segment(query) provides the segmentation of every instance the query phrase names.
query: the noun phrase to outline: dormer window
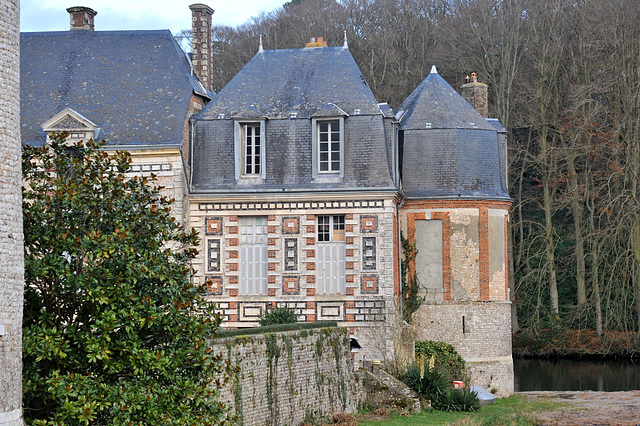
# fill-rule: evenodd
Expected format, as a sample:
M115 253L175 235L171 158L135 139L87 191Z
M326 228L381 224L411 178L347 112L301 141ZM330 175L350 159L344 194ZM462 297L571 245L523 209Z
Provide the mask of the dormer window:
M100 131L96 124L72 109L66 108L41 125L47 136L47 143L50 143L52 133L60 133L64 132L68 133L67 141L70 145L76 143L81 140L86 141L90 139L97 139Z
M264 121L238 121L236 124L236 149L237 155L236 166L236 179L249 178L265 178L265 151L264 128Z
M261 128L260 123L244 123L242 126L242 133L243 137L242 152L244 163L243 167L245 175L260 175L261 173L262 156L261 141Z
M337 120L319 121L317 126L319 146L318 150L319 156L319 173L333 173L341 171L341 139L340 122Z
M333 119L314 119L312 123L314 129L313 140L314 162L314 174L316 178L327 177L340 177L343 175L344 163L344 119L341 117Z

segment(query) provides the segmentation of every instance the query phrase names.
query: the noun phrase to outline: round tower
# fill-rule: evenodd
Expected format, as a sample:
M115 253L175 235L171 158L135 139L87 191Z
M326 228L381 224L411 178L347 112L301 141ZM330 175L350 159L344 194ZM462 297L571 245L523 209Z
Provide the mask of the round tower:
M0 425L22 425L22 382L21 377L22 317L24 274L21 198L21 174L19 112L19 0L7 0L5 9L0 16L0 85L3 89L0 93L0 126L3 130L0 134L0 319Z
M445 341L455 346L467 363L473 384L496 390L501 396L513 393L513 365L511 353L510 308L508 282L508 212L512 202L508 195L506 173L506 132L497 120L487 120L458 94L437 72L434 66L430 74L399 108L402 187L405 197L401 213L404 234L417 249L416 256L409 269L425 300L411 318L417 340Z

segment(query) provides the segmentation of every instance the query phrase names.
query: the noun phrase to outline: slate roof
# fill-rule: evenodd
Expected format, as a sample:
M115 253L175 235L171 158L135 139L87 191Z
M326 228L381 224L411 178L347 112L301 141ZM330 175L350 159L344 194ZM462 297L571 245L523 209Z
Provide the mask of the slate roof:
M401 143L401 163L403 190L407 199L427 199L442 198L465 199L509 199L503 180L503 160L507 148L499 143L498 132L507 132L498 120L486 120L469 104L438 74L434 67L431 73L402 104L399 108Z
M330 104L350 115L355 114L358 108L360 114L381 114L377 102L348 49L341 47L315 48L271 50L259 51L242 69L218 94L199 115L199 119L219 119L223 113L225 118L235 117L240 118L243 112L249 107L257 109L266 118L289 118L292 112L297 113L297 118L309 118Z
M404 112L400 120L400 130L429 128L436 129L473 129L496 130L475 109L438 74L434 66L429 75L407 98L398 109L399 113Z
M46 140L41 125L68 106L96 124L101 130L98 138L107 139L109 144L130 145L176 145L181 143L185 121L192 93L210 97L192 70L188 59L168 30L140 31L76 31L21 33L21 124L22 142L26 144L41 144Z

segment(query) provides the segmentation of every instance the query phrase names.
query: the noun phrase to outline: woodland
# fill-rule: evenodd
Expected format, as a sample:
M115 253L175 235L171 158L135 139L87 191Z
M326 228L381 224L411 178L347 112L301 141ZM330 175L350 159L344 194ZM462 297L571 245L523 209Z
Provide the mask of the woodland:
M640 69L640 3L636 0L295 0L272 12L262 14L237 27L215 25L213 31L215 91L219 91L257 52L260 36L265 49L301 48L312 37L324 37L330 46L342 46L346 31L348 47L379 102L387 102L394 109L417 87L435 64L443 78L458 89L474 71L489 88L490 116L499 118L509 133L509 189L513 204L510 219L510 281L514 332L521 330L546 341L547 346L562 333L585 333L600 341L609 335L607 353L640 352L637 336L640 328ZM613 349L620 335L629 343L624 350ZM177 37L189 37L186 30Z

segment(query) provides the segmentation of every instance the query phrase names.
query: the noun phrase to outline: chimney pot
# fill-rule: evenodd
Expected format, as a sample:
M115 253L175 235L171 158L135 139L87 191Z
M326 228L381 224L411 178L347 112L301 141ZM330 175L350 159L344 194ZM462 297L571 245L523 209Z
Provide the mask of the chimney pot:
M80 6L76 6L65 9L70 15L70 30L85 30L94 31L94 18L97 14L97 12L89 7Z

